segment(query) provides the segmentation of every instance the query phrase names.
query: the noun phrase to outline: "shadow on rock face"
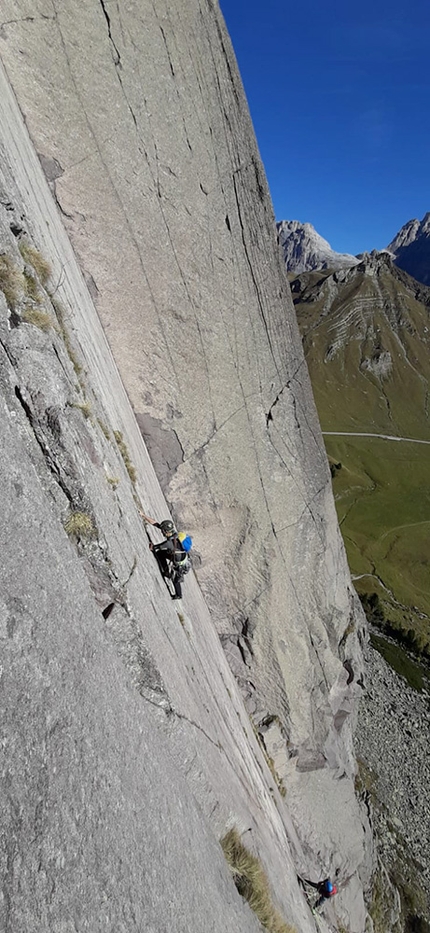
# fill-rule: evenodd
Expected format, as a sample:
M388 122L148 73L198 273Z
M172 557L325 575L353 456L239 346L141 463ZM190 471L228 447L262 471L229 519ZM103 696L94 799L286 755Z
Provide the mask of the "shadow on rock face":
M173 428L168 429L164 427L162 421L146 413L136 413L136 417L141 433L146 445L162 489L166 493L171 479L178 467L184 460L184 453L176 432Z

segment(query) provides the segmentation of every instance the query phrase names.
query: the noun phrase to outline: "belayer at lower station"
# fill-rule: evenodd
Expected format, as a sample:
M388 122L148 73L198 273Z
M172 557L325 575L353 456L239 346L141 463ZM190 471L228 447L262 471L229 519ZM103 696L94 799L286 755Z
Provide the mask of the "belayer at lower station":
M186 533L177 531L171 519L158 522L146 515L143 511L138 510L144 521L159 529L164 536L164 541L158 544L150 542L149 546L156 558L162 574L167 579L173 584L174 592L173 599L180 599L182 595L182 579L191 568L189 554L192 548L192 538Z

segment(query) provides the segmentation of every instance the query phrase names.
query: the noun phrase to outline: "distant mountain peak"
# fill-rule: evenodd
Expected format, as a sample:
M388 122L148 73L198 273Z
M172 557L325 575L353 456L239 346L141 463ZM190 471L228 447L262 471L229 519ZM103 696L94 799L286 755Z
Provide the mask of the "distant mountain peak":
M430 285L430 212L427 212L421 221L415 218L408 221L399 231L387 248L392 254L397 265L419 281L427 285Z
M283 249L285 263L288 271L297 274L302 272L323 269L338 269L352 266L358 264L357 258L349 254L339 253L333 250L327 240L320 236L311 223L302 223L296 220L284 220L277 224L279 242Z

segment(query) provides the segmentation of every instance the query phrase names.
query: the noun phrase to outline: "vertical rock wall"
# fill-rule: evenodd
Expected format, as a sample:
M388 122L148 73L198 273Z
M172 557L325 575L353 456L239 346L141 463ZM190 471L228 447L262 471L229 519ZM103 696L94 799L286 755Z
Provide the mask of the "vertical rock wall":
M278 906L297 931L310 933L314 923L296 879L302 849L256 738L196 580L188 577L186 607L173 604L148 547L148 539L135 505L139 493L155 515L167 507L98 319L18 109L0 65L0 408L2 519L0 526L0 720L2 724L0 767L0 929L6 933L99 931L168 930L172 933L241 931L249 933L260 925L236 890L218 842L231 824L244 831L264 865Z
M361 617L350 581L334 508L330 478L275 226L269 195L233 53L217 3L207 0L103 2L99 0L3 0L0 17L0 54L98 311L139 424L178 523L193 534L200 563L196 570L224 646L281 776L285 778L309 846L309 861L314 875L338 869L344 877L354 874L364 857L364 836L353 793L354 760L351 737L351 715L361 691Z

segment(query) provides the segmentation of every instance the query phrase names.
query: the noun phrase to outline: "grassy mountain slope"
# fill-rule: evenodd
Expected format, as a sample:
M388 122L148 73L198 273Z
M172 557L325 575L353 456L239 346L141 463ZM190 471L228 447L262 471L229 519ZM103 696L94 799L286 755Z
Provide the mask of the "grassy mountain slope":
M430 425L428 399L430 378L430 292L394 266L386 255L372 255L350 270L328 274L304 273L291 282L315 397L323 431L377 434L414 439L410 442L355 436L325 436L326 445L332 468L337 509L352 572L360 595L378 593L377 609L396 627L401 627L415 647L425 648L429 641L430 591L429 573L430 555L430 444L415 441L430 441Z

